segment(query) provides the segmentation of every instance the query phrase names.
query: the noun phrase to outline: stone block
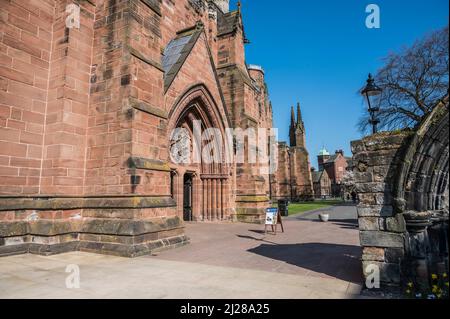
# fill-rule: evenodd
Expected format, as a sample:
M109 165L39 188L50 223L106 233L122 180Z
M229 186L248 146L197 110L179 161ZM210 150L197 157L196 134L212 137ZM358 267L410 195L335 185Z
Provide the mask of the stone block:
M89 252L125 257L134 258L173 248L176 248L185 245L189 243L189 238L183 235L170 238L162 239L140 244L133 244L129 245L109 243L95 242L81 241L79 245L79 250Z
M405 233L406 231L406 224L404 219L402 215L398 214L394 217L388 217L385 222L386 224L386 230L390 232L401 233Z
M377 217L361 217L358 219L359 225L359 229L362 231L376 231L380 230L379 225L379 218Z
M359 193L359 196L361 204L369 206L370 205L391 205L393 201L392 196L389 192L379 192L377 193L370 192L366 193Z
M18 221L11 222L2 222L4 221L0 222L0 237L9 237L25 235L29 233L29 231L28 222L24 221L23 221L16 222Z
M379 182L363 182L361 183L357 183L356 186L356 192L361 193L382 193L389 192L391 187L387 184ZM371 174L367 172L365 173L359 173L362 174L371 175Z
M39 255L49 256L68 252L76 251L78 250L79 242L77 241L70 241L72 242L67 242L55 244L42 244L30 243L29 246L29 253Z
M357 208L359 218L360 217L372 217L370 216L377 217L389 217L393 215L393 207L391 206L385 206L375 205L371 206L363 205L359 205Z
M36 235L47 236L53 236L63 234L78 233L80 230L81 224L79 221L67 220L40 220L36 221L29 222L29 230L30 234Z
M361 246L365 247L398 248L404 248L404 236L400 234L380 231L360 231L360 238Z
M387 136L378 135L374 136L376 138L370 138L370 137L364 141L366 151L374 151L393 150L397 150L402 144L405 138L405 134L391 134Z
M105 234L109 235L111 234L123 236L133 236L169 230L182 227L182 220L178 217L174 217L172 218L157 218L150 220L137 220L103 219L91 219L84 221L81 231L84 233L97 234Z
M374 182L373 173L371 172L360 172L356 171L355 173L354 171L354 180L355 180L357 185L361 183L367 183Z
M395 167L391 167L390 165L380 165L376 166L373 166L371 170L373 174L373 181L376 182L384 182L391 181L393 176L395 175L396 171Z
M8 256L13 255L23 254L28 253L29 249L29 244L27 243L23 244L8 246L0 246L0 257Z
M363 250L362 260L365 261L377 261L381 262L385 261L385 250L384 248L370 247L364 247Z
M364 152L366 150L364 142L362 140L358 140L356 141L352 141L351 144L351 149L353 154L358 154L356 153Z

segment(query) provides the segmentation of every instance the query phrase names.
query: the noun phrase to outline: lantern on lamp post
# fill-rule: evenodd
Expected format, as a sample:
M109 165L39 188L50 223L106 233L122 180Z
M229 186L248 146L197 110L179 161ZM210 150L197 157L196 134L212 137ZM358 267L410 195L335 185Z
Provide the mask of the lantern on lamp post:
M375 84L375 81L371 74L369 74L366 87L362 90L362 94L366 97L368 105L368 109L370 116L369 122L372 126L374 135L378 132L378 125L380 122L376 115L380 111L379 102L379 96L382 92L382 89Z

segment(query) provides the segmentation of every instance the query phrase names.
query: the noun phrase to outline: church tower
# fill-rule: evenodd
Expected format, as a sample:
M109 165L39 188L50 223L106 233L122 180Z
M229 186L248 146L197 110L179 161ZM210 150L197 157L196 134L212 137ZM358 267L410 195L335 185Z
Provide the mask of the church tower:
M304 148L306 144L305 139L305 128L302 116L300 104L299 102L297 105L297 119L295 115L294 107L291 108L291 113L290 134L289 132L290 138L290 146L293 147L302 147Z
M290 140L290 145L291 147L295 147L296 145L296 123L294 107L292 105L291 110L291 118L289 134Z

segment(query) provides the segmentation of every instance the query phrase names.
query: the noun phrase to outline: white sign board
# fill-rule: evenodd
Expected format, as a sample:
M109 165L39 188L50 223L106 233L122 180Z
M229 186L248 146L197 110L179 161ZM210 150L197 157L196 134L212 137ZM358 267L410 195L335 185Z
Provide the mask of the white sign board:
M265 224L268 225L277 225L278 220L278 208L268 208L266 211L266 215Z

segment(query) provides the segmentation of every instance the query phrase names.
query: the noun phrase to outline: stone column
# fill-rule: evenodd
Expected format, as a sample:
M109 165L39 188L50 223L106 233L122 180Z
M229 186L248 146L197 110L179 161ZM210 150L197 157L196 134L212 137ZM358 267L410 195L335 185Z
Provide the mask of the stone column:
M221 220L224 220L224 181L222 178L220 181L220 210Z
M211 189L212 183L211 179L208 179L207 182L208 186L207 187L207 202L208 200L207 211L208 221L211 221L212 219L212 194Z
M216 212L217 220L221 221L221 208L220 191L220 183L221 183L220 179L216 179L215 191L216 197Z
M408 233L407 236L407 256L409 263L412 267L410 276L417 280L417 285L424 290L429 288L429 280L430 276L428 268L428 256L430 247L427 232L427 228L432 225L431 220L431 212L421 212L409 211L403 214L405 220Z
M212 216L211 220L217 220L217 188L216 190L217 183L217 179L213 179L212 181L212 185L211 189L212 193L212 202L211 206L212 210Z
M201 212L202 220L205 221L207 216L206 215L206 196L206 182L203 178L201 181L202 186L201 199Z
M198 221L202 219L201 212L201 193L200 188L202 187L202 183L200 178L196 175L194 175L193 186L193 216L195 221Z

